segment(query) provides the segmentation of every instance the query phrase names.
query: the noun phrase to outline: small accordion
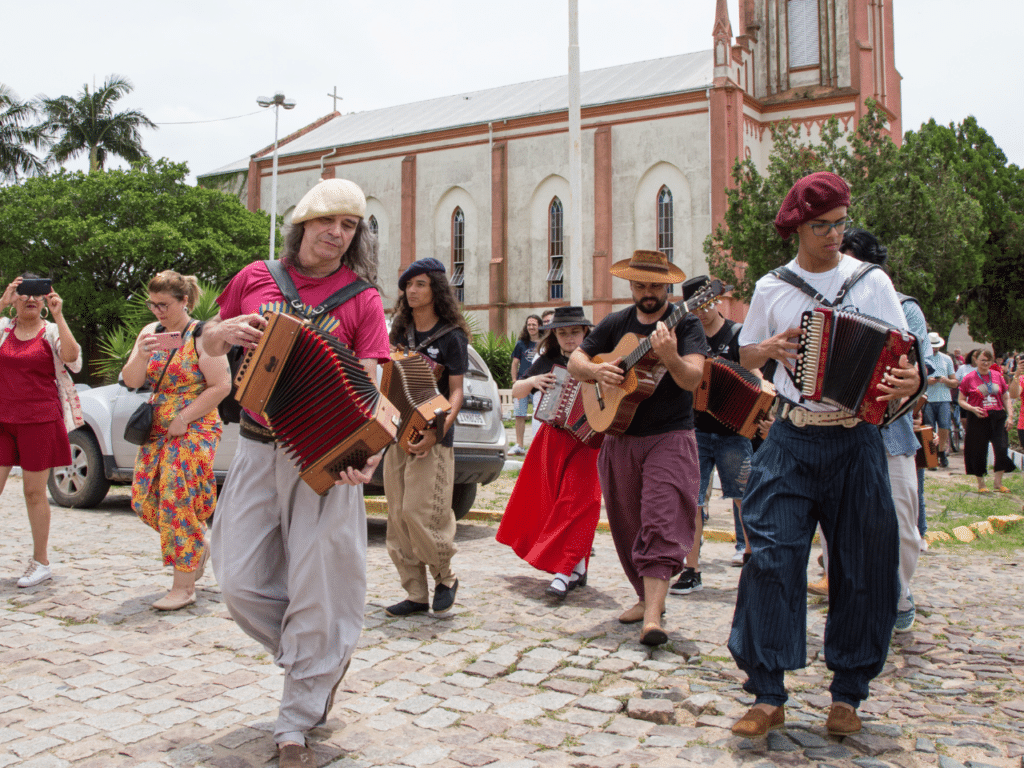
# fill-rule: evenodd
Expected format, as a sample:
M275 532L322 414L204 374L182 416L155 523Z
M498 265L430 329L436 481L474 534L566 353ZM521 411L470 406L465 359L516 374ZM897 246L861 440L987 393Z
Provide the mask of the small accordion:
M823 307L818 307L803 313L793 380L804 399L832 404L847 414L876 425L887 425L911 408L913 399L902 407L895 401L877 401L885 393L878 388L887 372L898 366L901 355L906 355L911 363L918 364L916 337L911 333L897 329L881 320L866 315Z
M706 412L718 421L746 438L753 438L757 432L759 422L768 417L776 392L772 384L756 376L737 363L721 358L705 358L702 380L694 393L694 409Z
M399 412L378 390L355 354L336 338L291 315L271 312L266 315L268 324L258 345L247 352L236 375L237 399L242 407L264 416L298 468L302 479L320 495L326 494L347 467L361 468L369 458L393 441L400 423Z
M603 442L604 433L596 432L586 420L579 381L569 375L567 369L560 365L554 365L551 372L556 376L555 384L544 392L533 416L550 426L566 430L576 439L588 447L599 448Z
M399 446L408 453L410 444L416 441L421 433L430 428L438 430L438 443L442 437L440 432L445 422L445 415L451 411L450 402L438 391L434 368L430 365L431 361L422 354L399 351L392 353L391 359L382 366L381 392L399 411L401 420L396 439Z

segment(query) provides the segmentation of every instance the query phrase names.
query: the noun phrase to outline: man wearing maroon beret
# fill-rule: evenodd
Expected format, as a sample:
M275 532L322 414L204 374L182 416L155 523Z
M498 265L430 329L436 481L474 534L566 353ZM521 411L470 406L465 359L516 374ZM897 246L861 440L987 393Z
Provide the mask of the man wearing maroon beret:
M800 179L788 193L774 223L781 237L798 236L798 255L782 270L765 275L758 282L739 340L741 363L752 371L772 359L779 361L774 378L780 401L769 436L755 455L743 503L743 518L752 554L741 575L729 647L739 667L749 676L743 688L756 696L754 706L732 727L735 734L754 738L784 723L785 671L806 665L806 568L815 527L821 524L838 577L830 582L830 600L824 640L825 663L832 672L832 705L825 728L834 735L847 735L861 730L856 708L868 695L870 681L882 670L896 618L898 589L898 540L897 521L879 429L823 402L804 401L790 376L797 351L801 313L826 303L878 318L895 327L907 330L897 293L883 270L874 269L854 278L861 262L840 252L843 231L848 224L849 189L844 179L832 173L819 172ZM913 396L921 377L904 357L884 380L885 400Z

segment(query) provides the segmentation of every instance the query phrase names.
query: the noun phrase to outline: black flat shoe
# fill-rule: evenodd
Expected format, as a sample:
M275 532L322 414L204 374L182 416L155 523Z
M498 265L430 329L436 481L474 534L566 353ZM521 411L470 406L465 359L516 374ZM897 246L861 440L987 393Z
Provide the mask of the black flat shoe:
M574 571L570 578L569 585L570 590L579 587L585 587L587 584L588 573L585 571L583 574L579 574Z
M557 574L549 586L545 589L545 594L556 598L560 600L564 600L573 587L572 583L561 574Z
M393 617L402 617L419 613L426 613L430 607L427 603L414 602L408 599L384 609L386 614Z
M457 578L451 587L439 584L435 587L435 591L432 606L434 613L442 613L448 611L454 603L459 584Z

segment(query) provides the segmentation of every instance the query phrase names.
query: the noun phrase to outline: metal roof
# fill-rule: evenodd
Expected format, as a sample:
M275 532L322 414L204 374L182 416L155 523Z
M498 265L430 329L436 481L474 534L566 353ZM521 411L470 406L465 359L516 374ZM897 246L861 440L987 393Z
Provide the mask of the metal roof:
M565 110L568 105L568 75L549 78L340 116L281 147L278 155L285 156L349 145ZM586 107L641 99L660 95L706 89L711 86L713 78L713 53L709 50L604 68L581 73L581 104ZM250 162L247 157L202 176L245 170Z

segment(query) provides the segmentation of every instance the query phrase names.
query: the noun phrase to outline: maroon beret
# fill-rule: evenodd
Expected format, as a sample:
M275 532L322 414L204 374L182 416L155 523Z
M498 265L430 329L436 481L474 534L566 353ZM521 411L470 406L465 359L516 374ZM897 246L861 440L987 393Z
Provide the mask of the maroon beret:
M797 230L800 225L838 207L850 205L850 189L843 178L831 172L816 172L799 179L790 190L784 200L774 223L779 234L785 241Z

